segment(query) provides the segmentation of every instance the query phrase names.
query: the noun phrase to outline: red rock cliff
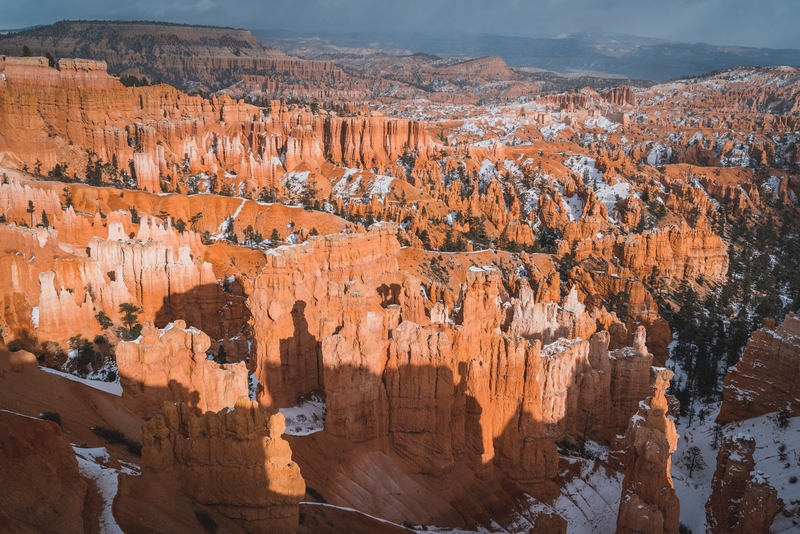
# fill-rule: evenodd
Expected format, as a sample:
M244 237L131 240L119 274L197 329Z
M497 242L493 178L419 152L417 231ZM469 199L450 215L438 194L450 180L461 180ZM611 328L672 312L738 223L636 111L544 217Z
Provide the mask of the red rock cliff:
M717 421L723 423L743 420L787 408L796 415L800 409L798 385L800 378L800 316L790 313L780 327L776 327L773 320L766 319L763 327L752 334L738 363L729 369L723 384L723 401Z
M768 477L754 470L755 462L753 457L756 447L755 440L749 434L739 434L726 437L720 447L717 457L716 469L711 483L712 493L706 505L706 513L708 532L712 534L768 534L774 518L778 511L777 492L767 481Z
M299 520L299 503L305 493L305 485L298 466L292 460L292 452L288 444L282 437L285 427L283 415L277 413L267 420L256 404L242 397L233 407L216 412L210 411L198 416L185 404L164 403L161 413L143 425L142 466L146 474L166 472L178 478L185 493L197 502L214 508L243 526L247 532L259 534L296 532Z
M667 415L668 405L664 394L674 374L666 369L653 367L651 373L651 382L654 392L653 396L642 402L638 413L632 418L625 438L627 447L626 469L617 524L617 534L651 533L656 534L674 534L678 533L680 505L674 489L670 472L671 456L677 447L678 436L674 423Z
M244 362L220 365L208 359L206 352L210 346L210 340L206 334L194 328L186 328L184 321L175 321L162 330L155 329L150 322L146 324L139 339L131 342L120 342L116 350L120 381L123 391L123 399L133 411L145 417L151 417L159 413L163 402L182 402L195 412L217 411L234 405L239 398L248 394L248 376Z

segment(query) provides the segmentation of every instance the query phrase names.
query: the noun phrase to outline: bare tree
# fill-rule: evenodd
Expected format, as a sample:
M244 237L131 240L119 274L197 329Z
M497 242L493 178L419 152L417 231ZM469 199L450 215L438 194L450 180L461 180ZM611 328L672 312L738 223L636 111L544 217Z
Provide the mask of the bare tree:
M598 424L598 419L594 411L585 408L582 410L583 416L583 424L580 448L581 454L586 453L586 444L593 436Z

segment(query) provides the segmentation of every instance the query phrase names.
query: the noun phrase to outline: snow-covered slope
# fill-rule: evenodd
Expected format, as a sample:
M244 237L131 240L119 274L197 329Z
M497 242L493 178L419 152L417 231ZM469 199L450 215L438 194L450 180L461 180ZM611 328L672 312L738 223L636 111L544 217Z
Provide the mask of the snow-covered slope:
M673 457L672 476L681 504L681 521L696 534L705 532L705 505L710 495L711 482L716 465L717 449L713 448L715 429L714 419L719 411L719 404L710 406L702 421L696 417L691 427L686 427L686 418L680 419L678 431L681 435L678 448ZM800 501L800 481L790 482L791 477L800 477L800 417L790 418L788 427L781 429L777 424L775 414L768 414L763 416L722 426L722 435L747 433L756 440L755 470L763 472L772 486L776 488L787 512L800 515L800 505L791 503ZM687 449L696 445L702 453L707 468L693 472L692 478L688 478L688 471L682 461ZM781 533L800 532L800 518L787 517L780 511L775 519L771 532L777 534ZM785 460L781 459L780 444L785 444Z

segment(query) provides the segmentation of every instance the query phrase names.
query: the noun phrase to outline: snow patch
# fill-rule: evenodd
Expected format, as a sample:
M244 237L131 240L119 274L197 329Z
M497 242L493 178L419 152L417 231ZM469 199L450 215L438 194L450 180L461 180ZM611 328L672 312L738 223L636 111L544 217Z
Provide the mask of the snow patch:
M296 196L302 195L305 191L308 178L310 174L310 171L304 171L300 172L294 171L290 171L286 176L284 183L287 188Z
M119 471L109 465L109 455L105 447L93 448L83 448L73 445L81 475L92 480L96 483L99 493L103 501L103 508L99 518L99 534L123 534L113 515L113 502L118 490L118 476L119 472L135 476L140 474L137 465L124 463Z
M325 421L326 411L325 401L313 394L306 398L301 398L299 404L293 407L279 409L279 412L283 414L286 420L286 429L285 433L294 436L306 436L323 430Z
M564 123L554 123L549 125L548 125L541 128L540 131L546 140L551 141L561 132L568 126Z
M570 221L576 221L580 220L583 212L584 206L584 202L577 193L569 197L562 197L564 205L567 209L567 213Z
M48 373L60 376L69 380L81 383L89 387L118 396L122 396L122 388L118 380L114 382L105 382L94 380L81 378L71 374L66 373L45 367L40 367L40 369Z
M573 533L608 532L614 532L616 528L617 517L622 486L623 474L606 470L601 464L587 460L575 460L581 463L580 476L573 476L564 469L558 474L569 479L561 489L561 493L552 506L569 524L568 531Z

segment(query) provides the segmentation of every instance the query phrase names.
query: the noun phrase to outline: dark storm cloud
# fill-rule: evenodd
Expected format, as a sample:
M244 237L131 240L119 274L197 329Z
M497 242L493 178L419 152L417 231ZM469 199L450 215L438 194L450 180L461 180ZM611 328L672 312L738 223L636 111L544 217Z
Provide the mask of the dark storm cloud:
M800 48L800 7L797 0L440 0L148 0L27 0L0 0L0 28L12 28L48 23L62 19L94 19L155 20L264 29L280 28L301 31L419 31L424 33L467 34L487 33L527 36L550 36L581 31L585 28L686 42L705 42L710 44L794 48Z

